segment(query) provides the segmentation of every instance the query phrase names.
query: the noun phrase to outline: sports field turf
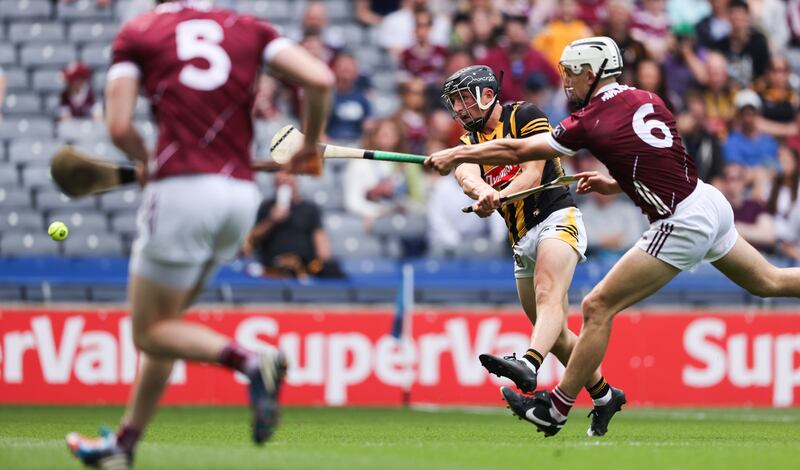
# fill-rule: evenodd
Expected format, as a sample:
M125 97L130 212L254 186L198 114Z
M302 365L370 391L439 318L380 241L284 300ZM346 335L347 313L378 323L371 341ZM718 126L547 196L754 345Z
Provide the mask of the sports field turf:
M586 410L575 409L566 428L557 437L545 439L533 427L510 416L506 409L446 410L362 408L285 408L282 427L265 448L255 448L248 440L245 408L222 408L189 407L162 409L137 454L137 468L176 468L397 469L488 469L492 468L552 470L566 468L660 469L665 468L696 469L800 469L800 410L675 410L627 409L613 420L610 434L602 438L586 438ZM20 407L0 406L0 469L35 468L79 469L79 464L69 456L62 437L71 429L92 434L99 423L116 423L122 409L114 407L89 408L71 407Z

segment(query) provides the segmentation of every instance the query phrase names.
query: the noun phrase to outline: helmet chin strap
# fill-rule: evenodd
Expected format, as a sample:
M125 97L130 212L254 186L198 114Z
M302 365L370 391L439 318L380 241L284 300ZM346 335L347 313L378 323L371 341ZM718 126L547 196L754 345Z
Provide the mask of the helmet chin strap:
M582 103L581 107L586 107L593 95L598 83L601 79L607 65L608 59L604 59L595 77L595 79L591 85Z
M497 91L494 96L493 99L485 104L481 102L482 97L480 91L480 87L476 86L475 89L476 104L482 111L486 111L483 116L483 117L474 121L472 126L476 129L468 129L474 132L480 131L488 120L494 108L499 101L501 87L504 74L504 70L500 70L499 74Z

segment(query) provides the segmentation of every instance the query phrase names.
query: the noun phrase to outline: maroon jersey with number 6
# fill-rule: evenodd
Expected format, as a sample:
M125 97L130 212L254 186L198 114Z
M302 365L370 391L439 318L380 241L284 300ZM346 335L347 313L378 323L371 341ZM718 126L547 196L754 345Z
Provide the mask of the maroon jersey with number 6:
M250 162L253 133L251 114L255 93L255 84L262 66L290 42L280 36L270 25L250 16L242 16L230 11L213 9L207 2L182 1L165 3L125 24L112 43L112 64L108 74L108 81L125 76L138 77L145 93L150 99L158 125L158 141L155 156L154 178L201 173L219 173L242 179L253 179Z
M623 190L648 217L651 222L668 217L675 212L677 205L693 192L697 184L697 176L694 162L687 154L676 130L674 117L657 95L650 92L615 83L603 87L584 108L574 113L562 121L548 137L550 145L563 154L570 155L583 148L587 149L607 167L611 175L620 185Z

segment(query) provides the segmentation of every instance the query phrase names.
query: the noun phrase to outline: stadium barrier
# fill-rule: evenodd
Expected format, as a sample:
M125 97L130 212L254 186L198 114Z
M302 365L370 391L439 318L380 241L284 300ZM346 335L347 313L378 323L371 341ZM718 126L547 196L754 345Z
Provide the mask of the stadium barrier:
M419 310L414 314L413 335L398 340L390 335L394 313L387 309L353 310L312 309L296 310L194 310L189 315L190 320L202 322L230 335L249 348L269 343L279 345L288 355L292 363L283 397L285 404L312 405L401 405L404 387L410 386L411 403L446 405L502 405L496 386L505 382L487 374L476 359L480 352L504 353L526 351L530 329L522 313L512 310ZM625 389L632 404L644 406L797 406L800 402L796 393L800 383L800 316L794 313L729 311L712 313L701 311L631 311L617 318L603 372L614 385ZM83 404L124 403L137 366L137 355L131 339L131 323L122 309L42 308L0 308L0 403ZM209 404L230 405L246 403L242 378L214 366L177 364L164 402L171 404ZM540 387L553 387L564 370L549 357L539 374ZM576 332L580 325L580 316L572 315L569 324ZM588 403L585 393L579 400Z

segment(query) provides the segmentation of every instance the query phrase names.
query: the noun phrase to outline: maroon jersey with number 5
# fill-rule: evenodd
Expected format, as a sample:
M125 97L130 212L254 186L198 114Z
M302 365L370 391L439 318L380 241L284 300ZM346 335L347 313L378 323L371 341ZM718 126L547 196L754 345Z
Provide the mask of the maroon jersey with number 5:
M234 12L214 9L206 2L192 1L167 2L125 24L114 39L112 49L112 65L108 73L108 81L125 76L137 77L151 102L158 125L158 140L155 156L154 178L201 173L219 173L242 179L253 179L253 173L250 164L253 129L251 117L256 81L263 64L270 61L278 51L290 43L288 39L281 38L272 26L253 17L239 15Z
M693 192L697 184L697 176L694 162L687 154L675 126L674 117L657 95L650 92L615 83L604 86L590 101L587 106L564 119L548 136L548 141L553 148L566 155L571 155L581 148L587 149L607 167L611 175L620 185L622 189L647 216L651 222L668 217L675 211L678 204Z

